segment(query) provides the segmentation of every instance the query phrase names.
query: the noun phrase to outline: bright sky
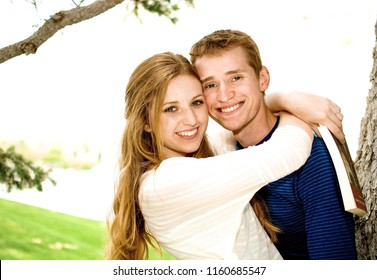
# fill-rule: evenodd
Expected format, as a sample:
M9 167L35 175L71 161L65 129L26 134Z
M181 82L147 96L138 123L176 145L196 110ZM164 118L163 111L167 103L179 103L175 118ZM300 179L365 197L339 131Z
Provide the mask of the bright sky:
M264 64L269 68L272 82L269 90L299 90L327 96L340 105L345 116L344 127L352 154L356 153L360 122L364 114L369 85L369 76L372 65L372 51L375 43L374 26L377 19L377 1L325 0L316 1L304 0L266 0L262 1L246 0L219 1L215 0L195 0L196 8L181 7L178 24L173 25L166 19L142 13L142 24L128 13L123 4L94 19L64 29L43 44L35 55L17 57L0 65L0 139L24 139L28 141L55 142L85 142L110 152L117 148L123 126L124 89L131 71L141 60L157 52L171 51L187 55L192 44L206 34L221 28L241 29L251 35L259 45ZM58 10L51 2L57 5L70 0L42 1L38 13L23 0L2 0L0 6L0 48L28 37L36 30L34 26Z

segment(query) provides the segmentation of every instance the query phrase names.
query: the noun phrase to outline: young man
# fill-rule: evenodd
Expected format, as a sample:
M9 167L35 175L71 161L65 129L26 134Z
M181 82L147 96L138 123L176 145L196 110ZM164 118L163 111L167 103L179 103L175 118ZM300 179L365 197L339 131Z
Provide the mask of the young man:
M339 187L334 167L326 147L322 139L315 137L312 148L311 155L305 165L295 172L281 179L266 186L259 192L265 200L268 206L272 221L281 230L276 245L284 259L356 259L353 215L344 210ZM279 118L270 111L265 102L265 92L269 86L270 76L267 68L263 66L257 45L248 35L242 32L233 30L219 30L205 37L192 46L190 53L192 63L198 72L202 82L206 103L211 117L225 128L231 131L237 140L237 149L261 144L269 139L279 124ZM338 108L334 113L334 117L343 118Z

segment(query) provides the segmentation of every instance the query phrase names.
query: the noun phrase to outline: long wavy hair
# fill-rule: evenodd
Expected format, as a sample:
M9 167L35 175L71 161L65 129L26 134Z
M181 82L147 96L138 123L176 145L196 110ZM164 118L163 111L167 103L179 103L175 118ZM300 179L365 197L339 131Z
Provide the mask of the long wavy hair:
M158 167L164 159L162 145L157 123L159 119L168 84L175 77L179 75L190 75L200 80L190 62L184 56L167 52L155 55L143 61L133 72L126 87L125 100L125 114L126 124L121 143L121 154L119 162L119 173L113 205L112 217L108 217L109 245L107 251L107 259L122 260L139 260L148 258L148 247L151 246L161 252L159 245L152 235L148 233L138 200L140 185L140 178L145 171ZM189 156L199 158L213 156L214 154L206 136L205 136L198 150ZM152 132L145 131L146 124L152 128Z
M195 67L195 63L198 58L206 55L215 56L220 54L225 51L229 50L236 47L242 47L245 51L247 55L249 64L254 70L258 78L263 66L258 46L252 38L246 33L236 30L218 30L207 35L193 45L190 51L190 59L193 66ZM278 227L273 224L269 212L268 208L266 203L260 194L256 193L250 202L256 215L272 241L276 244L278 235L281 231Z

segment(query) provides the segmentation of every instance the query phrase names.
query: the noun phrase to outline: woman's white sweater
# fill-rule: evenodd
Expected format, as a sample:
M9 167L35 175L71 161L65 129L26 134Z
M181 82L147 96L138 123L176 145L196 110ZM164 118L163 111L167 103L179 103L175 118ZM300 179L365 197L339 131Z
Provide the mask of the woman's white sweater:
M148 230L165 249L177 259L282 259L279 253L260 224L251 207L249 202L252 197L261 187L286 175L296 170L304 164L310 153L312 141L305 131L295 126L287 125L278 128L269 141L261 145L213 157L200 159L181 157L165 159L157 169L146 172L142 177L139 198L140 205Z

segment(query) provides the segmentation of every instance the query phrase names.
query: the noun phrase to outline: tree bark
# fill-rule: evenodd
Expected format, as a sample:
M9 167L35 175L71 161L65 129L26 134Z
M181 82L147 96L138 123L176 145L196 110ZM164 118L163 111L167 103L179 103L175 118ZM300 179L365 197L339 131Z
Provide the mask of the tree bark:
M373 64L370 76L371 86L367 99L367 105L365 114L361 122L361 127L359 141L359 146L355 161L355 165L358 175L363 193L369 213L363 217L356 217L356 243L359 259L377 259L377 208L376 204L377 200L377 163L376 159L377 147L377 21L375 26L376 44L373 51Z
M16 43L0 49L0 64L10 59L23 54L34 54L40 46L57 32L67 26L75 24L92 18L110 9L125 1L123 0L98 0L89 5L81 7L77 7L67 11L60 11L52 16L32 35L26 39Z

